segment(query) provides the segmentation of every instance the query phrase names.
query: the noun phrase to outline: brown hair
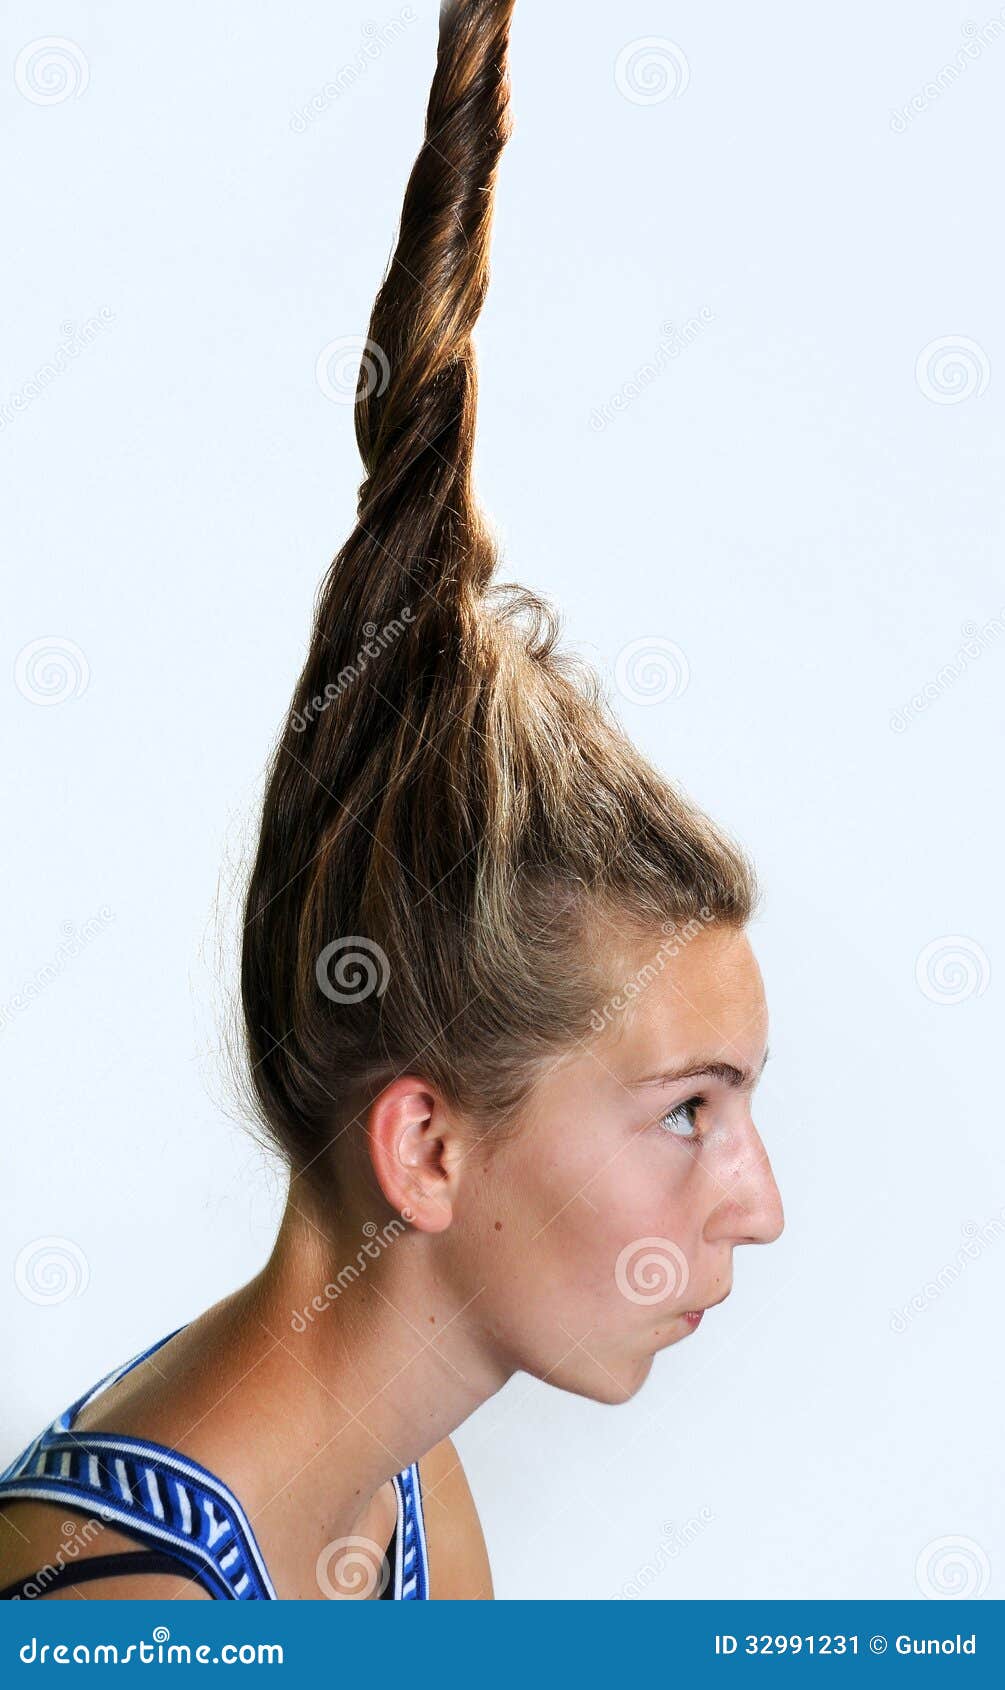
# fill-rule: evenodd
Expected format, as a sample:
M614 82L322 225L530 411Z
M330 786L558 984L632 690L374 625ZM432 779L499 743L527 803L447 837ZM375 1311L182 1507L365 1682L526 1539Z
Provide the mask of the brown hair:
M485 1128L511 1123L544 1064L590 1036L596 1005L610 994L597 934L655 934L670 921L747 922L757 895L747 856L639 755L612 717L592 672L558 652L555 613L524 587L493 585L498 552L471 489L477 377L471 336L486 292L493 186L509 127L506 41L515 0L454 0L441 8L438 57L421 148L407 184L397 244L374 307L357 390L356 433L365 470L355 528L331 565L319 595L309 652L269 768L260 836L245 907L241 994L250 1063L260 1116L295 1168L331 1181L326 1150L339 1130L398 1073L418 1071Z

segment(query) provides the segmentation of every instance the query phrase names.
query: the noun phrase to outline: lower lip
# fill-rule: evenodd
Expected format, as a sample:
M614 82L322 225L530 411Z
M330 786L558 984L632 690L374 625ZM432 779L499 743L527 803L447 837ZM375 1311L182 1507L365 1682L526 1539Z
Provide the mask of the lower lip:
M697 1327L700 1323L703 1317L704 1310L685 1313L684 1318L690 1326Z

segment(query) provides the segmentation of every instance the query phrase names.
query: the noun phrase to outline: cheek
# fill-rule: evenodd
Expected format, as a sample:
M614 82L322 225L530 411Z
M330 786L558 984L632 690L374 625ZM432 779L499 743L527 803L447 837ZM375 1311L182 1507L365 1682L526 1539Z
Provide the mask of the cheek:
M645 1308L649 1297L634 1295L636 1287L658 1282L667 1301L687 1285L700 1244L702 1173L686 1152L642 1133L628 1142L618 1141L601 1156L578 1157L561 1165L551 1158L535 1172L524 1170L534 1192L526 1208L535 1216L522 1263L535 1274L541 1298L555 1307L571 1300L600 1324L610 1318L623 1323L627 1304Z
M701 1173L692 1157L678 1145L656 1137L650 1129L638 1133L620 1153L601 1167L585 1193L604 1220L599 1232L605 1241L618 1247L640 1236L663 1234L685 1245L700 1229L698 1221L702 1181Z

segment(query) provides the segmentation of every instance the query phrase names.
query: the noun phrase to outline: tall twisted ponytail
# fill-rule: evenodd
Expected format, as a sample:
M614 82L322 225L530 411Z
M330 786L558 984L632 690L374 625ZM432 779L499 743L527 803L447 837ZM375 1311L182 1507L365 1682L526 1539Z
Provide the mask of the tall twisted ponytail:
M319 597L308 656L271 763L257 853L248 890L242 966L245 1029L258 1112L295 1167L331 1188L337 1134L396 1073L418 1070L487 1127L514 1119L541 1065L595 1031L597 1005L610 995L602 940L630 933L658 935L668 921L747 922L756 894L747 857L640 756L608 713L594 678L558 653L556 618L532 592L493 583L498 553L471 488L477 387L472 334L486 292L493 188L508 129L507 37L515 0L448 0L441 10L439 47L423 143L406 188L397 245L373 311L357 397L355 429L365 469L355 527L330 568Z

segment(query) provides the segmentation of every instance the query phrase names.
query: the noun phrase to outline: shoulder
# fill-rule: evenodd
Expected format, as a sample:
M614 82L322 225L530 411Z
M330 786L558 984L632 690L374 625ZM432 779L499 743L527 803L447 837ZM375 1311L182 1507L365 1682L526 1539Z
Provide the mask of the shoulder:
M445 1439L420 1460L419 1467L430 1576L430 1591L432 1599L463 1600L492 1599L494 1594L487 1551L477 1511L457 1450L450 1439Z
M0 1505L0 1588L27 1584L27 1599L65 1600L110 1599L210 1599L208 1593L182 1571L177 1578L168 1573L125 1574L116 1571L100 1578L74 1582L74 1569L93 1557L137 1551L136 1541L62 1502L57 1504L30 1499L12 1499Z

